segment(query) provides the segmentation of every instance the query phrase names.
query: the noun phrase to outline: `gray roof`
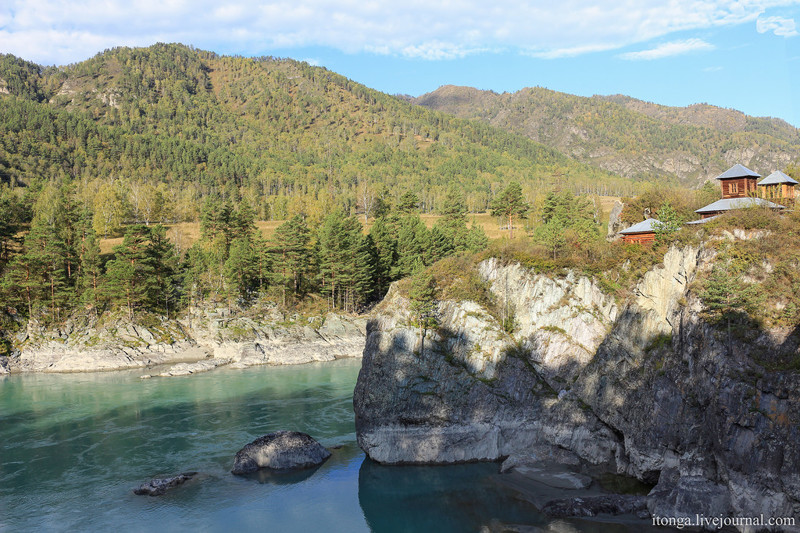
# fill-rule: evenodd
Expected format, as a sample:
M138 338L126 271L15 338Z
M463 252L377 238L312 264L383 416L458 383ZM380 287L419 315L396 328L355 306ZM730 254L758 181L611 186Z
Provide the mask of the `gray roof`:
M619 232L621 234L635 234L640 233L655 232L655 228L653 226L654 223L661 223L657 219L651 218L647 219Z
M740 164L736 164L726 171L715 178L719 180L730 179L745 177L752 177L759 178L762 176L756 173Z
M704 224L713 220L717 218L720 215L716 215L702 219L686 222L685 224L689 225L693 225Z
M775 171L766 178L757 184L760 185L771 185L785 183L795 185L799 183L787 175L780 171Z
M747 197L745 198L732 198L722 199L715 202L695 211L697 213L704 213L746 208L755 207L784 208L784 206L776 204L760 198Z

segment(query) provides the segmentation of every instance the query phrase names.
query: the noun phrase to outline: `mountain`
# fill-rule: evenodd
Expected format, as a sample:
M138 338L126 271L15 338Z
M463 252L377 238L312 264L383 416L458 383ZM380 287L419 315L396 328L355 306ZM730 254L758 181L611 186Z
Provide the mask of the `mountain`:
M90 198L110 183L124 196L139 182L156 184L182 208L183 218L191 218L202 198L213 193L228 198L248 198L260 218L281 218L302 210L329 210L332 203L353 209L364 186L397 199L406 189L416 192L429 212L451 183L460 183L472 210L485 210L495 191L511 180L521 181L529 194L557 185L587 191L631 194L636 186L618 175L577 161L532 140L477 121L469 121L426 109L368 88L325 69L288 59L227 57L177 44L159 44L146 48L114 48L73 66L46 68L9 55L0 56L0 179L13 185L34 183L38 179L66 179L73 182L83 197Z
M701 104L680 108L657 105L621 95L581 97L537 87L503 94L466 87L444 86L411 101L423 107L452 114L462 118L481 120L496 127L525 136L569 155L578 161L594 165L633 179L651 179L655 176L677 176L684 184L695 185L715 176L737 162L764 174L796 162L800 153L800 130L779 119L750 117L738 111Z

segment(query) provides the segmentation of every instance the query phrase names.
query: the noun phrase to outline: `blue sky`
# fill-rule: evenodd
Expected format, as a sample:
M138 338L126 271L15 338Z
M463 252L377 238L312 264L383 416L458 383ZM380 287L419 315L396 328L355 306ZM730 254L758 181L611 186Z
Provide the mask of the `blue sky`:
M323 66L383 92L419 95L445 84L465 85L501 92L536 86L581 95L621 93L656 103L680 106L704 102L759 116L776 116L800 127L800 0L666 0L563 1L410 0L402 2L366 0L286 0L267 2L191 0L89 0L66 2L62 0L4 0L0 8L0 50L43 64L65 64L80 61L113 46L145 46L159 41L180 42L224 54L290 57Z

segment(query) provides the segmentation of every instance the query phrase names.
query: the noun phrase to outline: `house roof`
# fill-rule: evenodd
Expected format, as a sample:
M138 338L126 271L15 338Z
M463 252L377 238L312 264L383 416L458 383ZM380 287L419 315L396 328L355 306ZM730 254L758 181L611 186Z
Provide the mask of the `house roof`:
M726 171L715 178L719 180L730 179L745 177L752 177L759 178L762 176L760 174L756 173L740 164L736 164Z
M651 218L647 219L619 232L621 234L627 234L650 233L655 232L654 223L661 223L657 219Z
M794 185L799 183L787 175L780 171L775 171L767 177L757 184L760 185L773 185L777 184L786 183Z
M713 220L717 218L720 215L716 215L702 219L686 222L685 224L689 225L693 225L704 224Z
M745 198L732 198L722 199L715 202L695 211L697 213L706 213L754 207L765 207L781 209L785 207L760 198L747 197Z

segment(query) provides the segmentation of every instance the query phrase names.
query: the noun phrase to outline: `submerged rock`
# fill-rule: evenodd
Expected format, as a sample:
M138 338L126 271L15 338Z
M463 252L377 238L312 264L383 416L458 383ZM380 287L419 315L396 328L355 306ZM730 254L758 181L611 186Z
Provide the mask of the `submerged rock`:
M169 489L183 484L194 477L198 473L196 472L181 473L177 476L165 478L155 478L133 490L135 494L140 495L159 496L164 494Z
M232 473L238 475L254 472L262 468L267 468L275 470L290 470L307 468L320 465L331 456L331 452L321 445L307 434L293 431L279 431L261 437L248 444L237 453L234 462Z
M634 514L641 518L645 518L651 516L647 510L647 500L645 496L631 495L603 495L584 497L559 499L550 501L543 507L542 511L551 516L558 517L591 517L601 514L617 515L622 514Z

